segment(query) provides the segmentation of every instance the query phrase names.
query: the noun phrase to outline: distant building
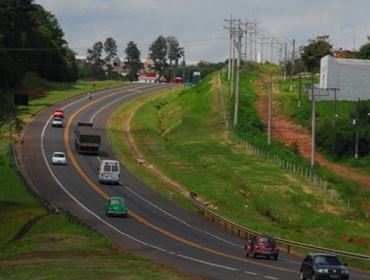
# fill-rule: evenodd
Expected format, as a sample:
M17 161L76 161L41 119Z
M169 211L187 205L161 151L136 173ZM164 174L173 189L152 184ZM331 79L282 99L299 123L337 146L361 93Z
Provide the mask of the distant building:
M157 74L153 73L139 73L138 77L138 81L142 83L154 83L159 81L159 76Z
M332 56L328 55L321 59L320 70L320 88L325 89L329 89L338 88L337 95L337 100L356 100L359 98L363 100L370 100L370 60L350 59L333 58ZM333 100L333 95L326 97L321 97L320 100Z
M353 51L340 49L334 52L334 57L336 58L351 59L355 59L356 57L356 53Z

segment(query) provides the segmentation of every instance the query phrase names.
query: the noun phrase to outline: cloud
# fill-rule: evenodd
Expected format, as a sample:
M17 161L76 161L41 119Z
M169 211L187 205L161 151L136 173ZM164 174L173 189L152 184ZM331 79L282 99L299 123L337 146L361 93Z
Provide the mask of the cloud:
M228 44L227 40L228 34L224 27L224 18L228 18L232 14L236 18L253 20L257 19L268 34L297 39L297 46L307 43L308 39L313 38L319 35L328 34L336 47L352 48L354 39L357 47L366 42L367 28L370 24L368 13L370 9L370 1L364 0L356 0L350 1L340 0L231 0L85 0L35 0L40 4L55 14L65 33L70 46L77 52L82 55L97 41L103 41L110 36L116 40L119 46L119 54L123 56L123 51L127 43L131 40L135 41L141 49L143 54L147 54L148 45L159 35L175 35L185 47L187 59L195 61L199 60L222 61L228 56Z

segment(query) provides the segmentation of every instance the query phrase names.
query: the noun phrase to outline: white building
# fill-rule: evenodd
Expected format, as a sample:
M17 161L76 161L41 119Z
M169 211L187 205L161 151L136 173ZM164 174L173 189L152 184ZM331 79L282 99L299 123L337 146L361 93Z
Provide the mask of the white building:
M333 89L338 88L337 94L337 100L356 100L359 98L362 100L370 100L370 60L350 59L333 58L332 56L328 55L321 59L320 70L320 89ZM333 100L333 90L328 90L329 96L318 98L320 100Z

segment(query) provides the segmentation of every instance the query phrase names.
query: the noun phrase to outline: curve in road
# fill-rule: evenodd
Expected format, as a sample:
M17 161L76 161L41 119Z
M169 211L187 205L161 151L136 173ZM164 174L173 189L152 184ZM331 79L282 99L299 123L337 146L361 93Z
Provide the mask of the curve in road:
M71 212L111 238L116 243L136 253L170 265L196 275L218 279L297 279L300 259L290 255L283 255L282 259L276 262L263 259L254 260L242 258L243 241L225 232L196 215L185 210L152 191L122 166L124 184L119 187L96 184L96 167L99 163L99 158L92 156L85 156L78 154L70 148L72 141L71 132L77 121L94 120L94 125L103 131L107 120L112 111L133 98L158 90L161 86L145 85L132 85L122 89L107 91L96 94L94 100L89 102L82 98L64 104L65 111L70 117L64 130L53 128L49 125L52 108L42 111L27 128L22 149L24 166L41 194L56 205ZM129 205L131 218L123 220L105 217L103 210L106 198L113 195L124 196ZM51 166L48 160L53 152L66 150L72 163L65 167ZM105 137L103 135L100 157L107 158L114 158ZM370 279L366 273L357 272L351 279ZM49 172L42 172L40 177L40 171L46 170Z

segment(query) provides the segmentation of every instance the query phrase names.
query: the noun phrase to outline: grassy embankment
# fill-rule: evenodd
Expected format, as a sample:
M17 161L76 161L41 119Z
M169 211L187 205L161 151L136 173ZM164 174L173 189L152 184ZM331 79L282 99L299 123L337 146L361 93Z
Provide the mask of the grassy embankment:
M237 223L256 230L303 242L366 254L370 254L370 226L360 209L347 208L347 198L346 181L337 186L332 181L330 190L321 189L313 186L301 177L284 171L274 164L246 151L227 139L221 113L217 80L215 76L207 79L199 85L190 89L177 92L164 93L155 99L151 99L137 111L132 124L132 131L138 146L150 163L174 180L179 182L217 207L217 213ZM259 130L263 127L253 106L257 96L250 83L259 77L259 72L255 70L243 75L241 86L241 101L240 124L236 132L240 137L244 137L256 145L266 142L266 135ZM151 182L165 190L165 186L132 159L126 145L120 141L123 135L122 122L130 108L124 107L114 115L110 122L110 138L122 160L135 172L139 172L146 182ZM278 143L274 143L269 150L290 159L305 163L299 156ZM350 185L352 198L370 203L369 193L363 191ZM227 95L228 105L232 107L231 97ZM173 197L173 191L167 190L168 195Z
M15 170L11 152L11 147L14 140L3 134L0 140L0 266L0 279L122 279L122 277L126 279L188 279L188 277L169 268L151 262L124 252L118 252L105 237L91 230L73 224L62 214L57 215L48 213L33 199L26 189L26 187ZM46 106L91 89L93 82L79 82L75 84L56 84L38 79L37 81L31 79L27 82L48 89L45 96L32 100L27 113L21 116L25 118ZM121 85L114 81L105 81L103 82L95 82L95 89ZM40 216L40 218L29 231L19 234L24 225L29 221Z
M291 81L279 81L279 88L280 94L279 96L280 106L287 116L289 117L294 121L308 128L311 128L311 118L312 106L307 93L302 93L301 104L302 104L301 108L298 108L297 104L299 93L298 95L299 82L298 78L295 78ZM330 101L321 101L316 103L317 121L318 124L327 121L332 122L334 117L334 102ZM340 160L339 163L356 169L360 172L365 174L370 175L370 156L356 158L350 157ZM354 101L336 101L336 107L337 119L347 120L351 122L350 112L355 110L356 102ZM302 85L311 83L311 78L303 78L301 83ZM336 160L331 155L326 153L326 157L334 161ZM290 92L290 84L293 84L293 90ZM321 152L325 154L325 151L321 150ZM316 78L316 83L318 82L318 78Z

